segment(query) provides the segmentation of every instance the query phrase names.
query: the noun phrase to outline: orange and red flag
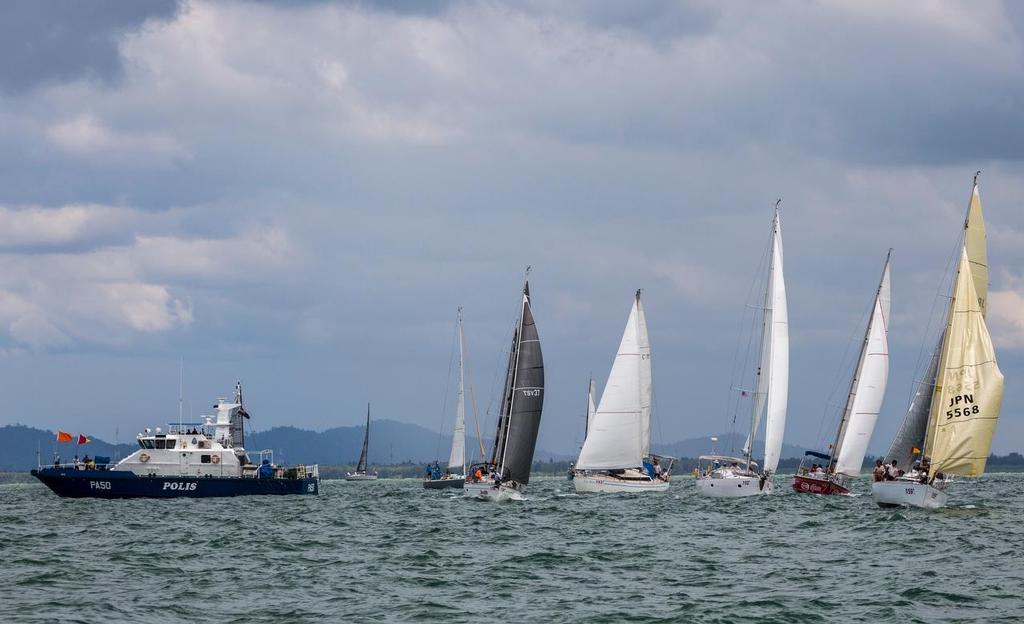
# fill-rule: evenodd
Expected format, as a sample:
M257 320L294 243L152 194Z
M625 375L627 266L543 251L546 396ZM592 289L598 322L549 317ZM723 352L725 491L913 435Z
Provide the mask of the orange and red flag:
M80 445L88 443L92 440L85 435L79 434L77 443Z
M66 432L62 431L57 431L57 442L68 443L72 442L73 437L71 433Z

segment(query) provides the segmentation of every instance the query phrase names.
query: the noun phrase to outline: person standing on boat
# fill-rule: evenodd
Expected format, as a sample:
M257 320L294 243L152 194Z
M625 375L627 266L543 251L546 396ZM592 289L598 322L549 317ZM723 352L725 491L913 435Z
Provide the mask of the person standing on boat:
M873 473L873 478L875 482L877 482L885 480L885 476L886 470L881 459L876 459L875 466Z
M890 465L886 467L886 472L885 479L889 481L894 481L898 479L900 475L899 470L897 466L897 460L893 459Z

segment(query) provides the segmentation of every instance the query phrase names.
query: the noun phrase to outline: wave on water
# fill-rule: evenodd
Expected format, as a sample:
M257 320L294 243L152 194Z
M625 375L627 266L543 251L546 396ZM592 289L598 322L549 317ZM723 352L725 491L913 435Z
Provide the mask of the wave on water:
M1024 538L1024 475L990 475L975 482L958 481L948 508L936 511L877 508L866 480L856 483L854 497L801 496L778 486L774 496L721 501L697 496L692 479L677 478L666 495L577 495L563 477L532 479L526 497L499 505L477 502L450 491L424 490L418 480L384 480L355 484L326 480L318 497L246 497L231 499L128 500L60 499L40 485L0 485L0 618L2 622L100 621L257 623L347 621L706 622L967 622L1016 621L1024 611L1024 567L1016 565Z

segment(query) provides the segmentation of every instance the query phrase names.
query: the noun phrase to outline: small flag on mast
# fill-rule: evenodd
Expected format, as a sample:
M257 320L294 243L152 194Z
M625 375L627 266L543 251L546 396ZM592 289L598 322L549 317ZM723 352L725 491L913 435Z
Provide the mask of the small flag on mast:
M66 432L62 431L58 431L56 436L57 442L62 443L68 443L72 442L73 438L71 433Z
M89 443L92 440L85 435L79 434L77 443L80 445Z

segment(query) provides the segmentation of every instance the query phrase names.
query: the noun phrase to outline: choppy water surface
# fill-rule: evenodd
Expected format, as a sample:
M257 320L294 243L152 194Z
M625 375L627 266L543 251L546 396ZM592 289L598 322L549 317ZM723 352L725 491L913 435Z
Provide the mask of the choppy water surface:
M0 622L301 622L305 621L588 622L837 622L1020 622L1024 614L1024 475L990 475L975 483L956 483L951 508L935 512L878 509L871 500L868 482L858 484L862 496L825 498L788 493L746 500L709 500L695 495L692 479L677 479L667 495L577 495L565 479L538 479L529 484L529 500L498 505L464 500L444 491L424 491L417 481L324 482L322 496L116 501L60 499L40 485L0 485Z

